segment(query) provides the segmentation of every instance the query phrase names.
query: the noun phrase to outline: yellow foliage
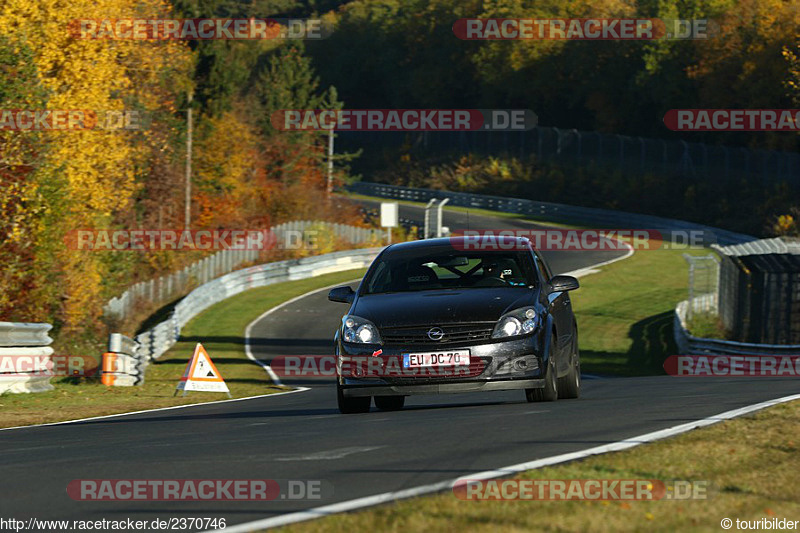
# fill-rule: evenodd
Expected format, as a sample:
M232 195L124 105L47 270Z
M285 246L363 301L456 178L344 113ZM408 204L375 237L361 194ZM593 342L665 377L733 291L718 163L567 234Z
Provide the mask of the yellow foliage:
M155 0L6 0L0 6L0 33L15 43L26 44L33 52L41 83L49 92L47 108L53 110L91 110L97 112L125 109L125 102L136 102L138 106L150 110L175 108L166 90L156 91L165 70L188 74L192 56L184 42L146 42L127 40L91 40L74 38L68 28L71 21L90 18L122 18L169 13L169 3ZM81 227L106 227L114 214L129 207L136 189L136 161L144 157L144 147L134 142L134 133L93 130L49 131L41 136L48 146L45 162L37 171L41 177L56 176L65 184L63 217L58 223L62 231ZM62 278L63 313L67 327L80 325L82 321L97 319L101 310L102 268L98 258L62 247L55 255ZM37 194L28 184L21 190L5 194Z
M240 189L254 168L254 153L256 149L258 138L247 123L237 117L234 112L228 111L217 117L205 120L207 128L202 139L197 146L196 157L196 181L202 185L237 194L246 193Z
M784 215L780 215L775 223L772 228L774 233L778 235L791 235L796 234L796 219L791 215L788 214Z

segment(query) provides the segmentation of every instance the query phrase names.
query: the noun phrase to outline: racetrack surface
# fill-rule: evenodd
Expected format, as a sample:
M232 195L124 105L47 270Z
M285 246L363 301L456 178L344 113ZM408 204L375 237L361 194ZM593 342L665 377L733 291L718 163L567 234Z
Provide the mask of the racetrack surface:
M527 404L521 391L410 397L403 411L339 415L332 380L303 380L309 390L291 394L130 415L55 426L33 427L0 432L1 458L0 517L83 520L131 518L135 520L176 517L225 517L228 526L389 491L395 491L544 457L576 451L707 417L728 410L798 392L797 382L790 379L724 378L676 378L660 377L585 379L581 399L542 404ZM74 479L209 479L270 479L325 480L333 486L333 497L322 500L257 502L83 502L70 500L64 489ZM253 355L265 361L282 354L331 354L333 334L347 305L328 302L324 290L283 306L256 322L250 330ZM561 252L561 256L546 253L556 274L619 257L621 252L588 253ZM493 230L522 223L507 219L488 219ZM457 223L446 213L445 224L455 228ZM473 230L478 217L470 216Z

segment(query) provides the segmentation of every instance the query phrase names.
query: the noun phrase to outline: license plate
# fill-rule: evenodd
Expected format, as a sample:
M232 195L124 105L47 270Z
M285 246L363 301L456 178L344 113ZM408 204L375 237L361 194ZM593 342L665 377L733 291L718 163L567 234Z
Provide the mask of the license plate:
M431 367L450 366L465 366L470 364L470 354L469 350L453 350L449 351L418 353L403 353L403 368Z

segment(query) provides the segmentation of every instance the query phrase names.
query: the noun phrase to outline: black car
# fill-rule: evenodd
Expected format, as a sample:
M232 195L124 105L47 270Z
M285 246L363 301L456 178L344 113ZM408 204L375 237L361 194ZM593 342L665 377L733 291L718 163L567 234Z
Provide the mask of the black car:
M549 267L526 238L509 238L503 242L455 237L394 244L384 249L374 261L355 292L348 286L331 289L328 300L351 304L335 336L338 406L342 413L368 412L373 395L377 407L384 410L402 409L406 395L523 389L529 402L579 397L580 369L577 328L568 292L579 287L578 279L568 276L551 276Z

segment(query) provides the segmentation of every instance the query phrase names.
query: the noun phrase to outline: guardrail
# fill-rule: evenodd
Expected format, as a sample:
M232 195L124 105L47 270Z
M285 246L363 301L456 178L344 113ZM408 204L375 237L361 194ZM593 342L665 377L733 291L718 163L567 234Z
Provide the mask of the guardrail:
M132 339L118 333L113 333L109 336L108 351L103 354L101 383L111 386L139 386L144 384L145 371L149 361L145 355L139 352L139 343Z
M53 340L48 336L48 331L52 328L52 324L40 323L22 323L0 322L0 359L5 358L12 360L21 356L28 356L37 359L36 369L50 366L53 349L49 346ZM0 365L0 393L17 393L42 392L54 389L50 382L51 375L43 375L33 369L29 372L18 372L18 369L8 368L4 365Z
M220 251L171 274L155 279L134 284L119 296L111 299L104 308L105 317L124 321L144 301L157 304L165 304L185 294L191 286L206 283L217 277L235 270L243 264L258 261L262 250L227 250ZM292 249L307 245L304 239L314 239L314 234L322 230L328 231L337 237L356 245L372 242L378 235L379 230L321 221L289 221L269 228L271 244L280 249Z
M405 200L426 203L432 199L441 199L448 198L451 206L485 209L528 216L542 220L573 224L584 224L606 228L649 229L664 231L703 231L700 235L703 245L720 244L724 245L748 242L757 238L709 226L684 221L620 211L573 206L562 204L515 198L399 186L365 182L357 182L347 187L350 192L383 198Z
M52 339L48 335L49 330L53 327L51 324L43 323L28 323L6 322L0 322L0 346L46 346L52 343Z
M685 299L676 306L674 317L674 338L681 355L800 355L800 345L781 345L746 343L718 339L695 337L690 334L687 325L687 314L689 307L689 302ZM715 294L708 294L695 298L694 304L695 310L699 307L712 311L716 310L717 299Z
M263 264L235 271L202 285L191 292L176 305L168 319L135 337L135 341L141 345L136 355L143 355L152 360L156 360L175 344L180 335L181 329L190 320L208 307L229 297L249 289L286 281L292 281L335 272L367 267L378 253L380 248L365 249L336 252L317 256Z

